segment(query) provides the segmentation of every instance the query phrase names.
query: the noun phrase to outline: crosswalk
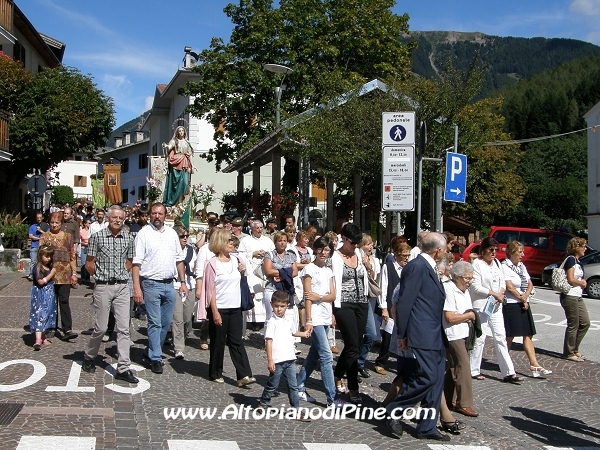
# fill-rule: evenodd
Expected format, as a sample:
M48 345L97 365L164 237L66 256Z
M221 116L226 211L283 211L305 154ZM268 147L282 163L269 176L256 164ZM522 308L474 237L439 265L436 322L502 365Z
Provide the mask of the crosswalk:
M62 450L66 449L73 450L96 450L96 437L62 436L22 436L16 450ZM240 450L236 441L202 440L167 440L168 450ZM306 450L372 450L367 444L327 443L301 443ZM489 446L467 445L426 444L432 450L494 450ZM542 446L546 450L600 450L600 446L588 447L568 447Z

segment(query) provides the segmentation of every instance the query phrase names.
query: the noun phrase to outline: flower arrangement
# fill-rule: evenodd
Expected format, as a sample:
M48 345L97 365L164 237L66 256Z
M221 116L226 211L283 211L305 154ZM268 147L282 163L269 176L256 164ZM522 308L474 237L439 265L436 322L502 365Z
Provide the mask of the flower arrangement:
M158 181L153 178L146 177L147 186L148 186L147 196L149 204L153 204L159 199L162 194L162 190L160 186Z
M192 186L190 193L190 197L194 214L195 215L197 211L197 206L202 206L199 208L202 213L202 220L204 220L206 215L206 209L213 200L217 190L214 189L214 183L208 185L204 185L201 183Z
M273 214L278 215L290 215L294 214L296 207L299 202L299 196L298 192L286 186L283 186L278 195L272 195L272 208Z

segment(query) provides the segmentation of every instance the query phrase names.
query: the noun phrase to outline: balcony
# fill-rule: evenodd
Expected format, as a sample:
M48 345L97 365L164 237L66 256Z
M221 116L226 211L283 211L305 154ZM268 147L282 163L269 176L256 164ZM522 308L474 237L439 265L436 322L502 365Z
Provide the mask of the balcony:
M0 0L0 27L12 34L13 20L13 0Z

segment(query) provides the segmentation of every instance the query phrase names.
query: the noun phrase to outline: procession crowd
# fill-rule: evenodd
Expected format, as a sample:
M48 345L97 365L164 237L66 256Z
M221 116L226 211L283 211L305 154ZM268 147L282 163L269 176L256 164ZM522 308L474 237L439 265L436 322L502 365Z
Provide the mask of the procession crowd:
M522 336L532 378L552 374L538 363L532 338L536 333L530 303L534 286L522 261L525 246L516 240L508 243L504 262L495 258L499 243L491 237L482 241L479 255L471 255L471 261L455 261L450 250L455 237L450 233L421 232L413 249L402 235L391 239L391 253L381 261L373 254L374 240L354 223L345 223L338 234L332 231L321 234L315 226L297 231L294 216L286 217L285 229L279 230L275 219L229 217L208 213L208 228L197 235L195 244L189 243L190 230L181 225L165 226L166 206L155 202L148 211L139 205L129 218L125 209L116 205L107 210L67 207L50 211L47 225L41 212L29 230L31 245L31 297L30 330L35 336L33 347L37 352L52 344L53 335L63 340L75 339L69 302L70 290L82 284L93 285L94 328L84 348L83 371L93 373L100 346L116 332L118 362L115 378L137 384L130 358L132 316L147 320L148 345L143 354L154 374L163 373L163 354L170 351L177 360L186 359L185 349L194 327L200 330L200 349L209 351L209 380L224 384L223 367L226 346L235 369L238 388L256 383L244 345L250 331L264 331L268 379L256 408L268 408L282 376L286 379L290 404L297 409L302 401L317 402L306 390L306 381L319 366L327 406L341 407L347 402L363 404L359 383L374 374L365 365L375 342L379 342L379 354L373 362L373 372L386 375L390 357L395 357L397 374L383 402L389 413L419 405L436 410L436 416L419 420L415 437L445 441L466 427L453 413L478 417L471 383L485 378L480 369L486 336L492 337L503 382L520 385L525 379L517 374L509 352L514 338ZM574 237L568 244L564 270L571 289L559 297L567 318L563 355L568 361L583 362L578 348L590 325L582 294L585 283L579 258L585 250L586 240ZM310 337L311 346L299 371L296 366L297 342ZM396 436L404 433L402 421L387 418L387 425ZM338 350L335 330L340 331L343 348Z

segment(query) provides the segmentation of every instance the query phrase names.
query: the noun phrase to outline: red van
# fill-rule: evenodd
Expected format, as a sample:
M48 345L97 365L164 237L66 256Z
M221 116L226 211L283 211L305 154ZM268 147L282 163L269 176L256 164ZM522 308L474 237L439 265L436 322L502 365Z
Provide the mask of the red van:
M568 241L575 236L568 233L550 230L502 226L492 226L490 236L499 242L499 248L497 254L497 258L501 260L506 258L506 244L513 240L517 240L524 245L524 255L522 261L526 267L531 277L541 278L544 267L564 258Z

